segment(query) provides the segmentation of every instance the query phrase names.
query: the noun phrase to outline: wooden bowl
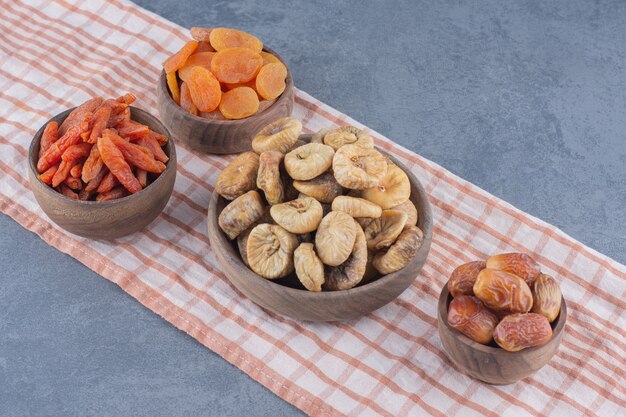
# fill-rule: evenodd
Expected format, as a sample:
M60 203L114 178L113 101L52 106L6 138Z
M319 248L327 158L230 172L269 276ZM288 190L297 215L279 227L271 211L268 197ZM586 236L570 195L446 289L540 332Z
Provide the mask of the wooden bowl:
M172 99L167 86L165 72L162 71L157 88L158 104L159 113L163 122L177 139L188 144L195 151L212 154L227 154L238 153L251 150L251 142L254 136L259 130L277 119L291 115L293 109L295 90L291 73L288 69L285 90L270 107L245 119L235 120L210 120L191 114L183 109ZM271 53L277 57L286 65L282 58L269 48L264 48L264 51Z
M171 196L176 176L176 154L174 144L166 127L156 118L145 111L131 106L132 119L151 128L155 132L165 135L169 138L164 150L169 157L166 168L153 183L139 192L120 199L102 202L74 200L57 192L38 178L36 168L40 141L45 125L35 134L29 149L29 167L28 174L31 188L41 208L55 224L71 233L88 238L101 239L113 239L133 233L142 229L154 220L163 210ZM48 121L57 121L60 125L73 109L68 109Z
M392 161L406 172L411 183L411 200L418 210L418 225L424 233L424 241L416 256L405 268L349 290L314 292L308 291L301 286L295 274L276 280L265 279L246 267L241 258L235 241L230 241L218 226L218 215L229 202L216 193L212 194L208 211L208 230L210 242L225 275L243 294L262 307L275 313L295 319L311 321L337 321L357 318L378 309L396 298L415 280L427 257L432 239L432 218L431 209L425 192L419 180L403 165L380 149L378 150L390 157Z
M562 299L560 314L551 324L553 335L549 342L544 345L526 349L516 352L509 352L499 347L493 341L489 346L477 343L449 325L447 321L448 306L453 298L445 285L440 295L438 305L438 325L439 335L445 351L452 362L464 373L476 379L495 385L511 384L534 373L548 363L557 350L562 338L567 316L567 311L564 299Z

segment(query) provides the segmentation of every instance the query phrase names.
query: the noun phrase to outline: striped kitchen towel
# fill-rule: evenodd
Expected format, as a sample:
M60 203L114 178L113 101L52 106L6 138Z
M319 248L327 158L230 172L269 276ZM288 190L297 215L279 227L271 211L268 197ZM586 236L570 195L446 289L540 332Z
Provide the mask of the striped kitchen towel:
M94 241L69 235L50 222L38 206L27 184L27 149L35 132L48 118L95 95L114 96L130 91L138 96L136 105L156 114L155 88L162 61L188 38L187 31L124 0L1 0L0 39L0 210L49 243L115 283L146 306L228 360L281 397L310 414L326 416L347 415L528 416L622 416L626 404L625 267L570 238L556 228L526 214L374 132L377 144L407 164L424 185L432 203L435 224L429 259L412 286L395 301L362 319L342 323L316 324L293 321L266 312L238 293L223 275L207 241L206 210L216 177L232 157L197 155L179 143L178 175L172 198L162 215L142 232L112 242ZM510 386L490 386L461 375L443 352L437 333L436 310L438 294L455 265L503 251L531 252L547 273L558 277L569 308L568 324L559 351L545 367L531 377ZM294 112L308 131L342 123L360 124L298 90Z

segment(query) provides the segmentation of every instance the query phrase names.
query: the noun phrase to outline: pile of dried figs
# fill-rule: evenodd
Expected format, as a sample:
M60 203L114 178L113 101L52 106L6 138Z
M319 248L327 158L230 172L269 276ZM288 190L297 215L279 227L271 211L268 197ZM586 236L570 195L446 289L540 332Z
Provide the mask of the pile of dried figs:
M253 152L241 153L221 172L215 184L215 191L230 202L219 215L218 223L223 232L232 240L236 239L243 262L257 274L268 279L282 278L293 272L304 288L311 291L348 289L404 268L415 256L423 241L423 233L416 225L418 217L417 209L410 200L411 184L405 172L375 148L373 138L368 134L352 126L323 129L312 136L309 144L300 139L303 124L297 119L286 116L261 129L252 141Z
M522 253L506 253L493 256L486 261L476 261L463 264L453 271L447 284L449 292L455 298L449 303L447 320L450 325L471 339L482 344L488 344L494 341L502 348L508 351L517 351L530 347L543 345L551 339L552 335L551 323L559 316L562 295L559 285L553 277L542 273L539 265L529 255Z

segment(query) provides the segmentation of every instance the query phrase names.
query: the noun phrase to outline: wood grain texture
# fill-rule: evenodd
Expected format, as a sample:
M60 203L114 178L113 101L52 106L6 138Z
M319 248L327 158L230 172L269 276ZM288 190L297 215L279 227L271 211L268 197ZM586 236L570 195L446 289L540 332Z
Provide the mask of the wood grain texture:
M493 341L491 345L483 345L470 339L449 325L447 319L448 305L453 298L445 285L440 295L438 305L438 325L439 335L447 355L460 371L474 378L491 384L498 385L510 384L531 375L548 363L557 350L562 338L567 316L567 311L564 299L562 299L560 314L551 325L553 330L552 339L544 345L526 349L516 352L508 352L498 347Z
M92 239L113 239L133 233L142 229L154 220L163 210L170 198L176 177L176 157L175 146L167 128L156 118L143 110L131 106L132 119L148 126L154 131L167 136L169 139L164 151L170 158L166 165L166 170L152 183L142 191L120 199L105 202L73 200L62 195L37 178L36 166L39 144L45 125L35 135L29 149L29 166L28 175L31 188L41 208L55 224L71 233ZM55 120L60 124L73 109L69 109L49 120Z
M209 120L191 114L183 109L173 101L167 87L165 72L161 73L157 89L157 98L159 111L162 121L177 139L188 144L194 150L202 153L217 154L227 154L238 153L251 150L251 142L254 136L259 130L277 119L291 115L293 109L295 90L291 73L288 69L285 90L270 107L263 111L244 119L236 120ZM264 50L276 56L287 66L279 55L269 48L264 48Z
M424 233L424 242L413 260L403 269L348 290L316 293L303 290L294 274L279 280L268 280L256 274L243 264L235 243L230 241L218 226L218 215L228 202L216 193L212 194L208 211L208 232L211 245L226 277L245 295L260 306L275 313L295 319L311 321L336 321L354 319L378 309L398 297L416 278L428 255L432 238L432 216L429 202L422 186L415 176L400 162L379 149L383 153L406 172L411 183L411 200L416 206L419 217L417 223ZM310 135L304 135L300 138L310 139Z

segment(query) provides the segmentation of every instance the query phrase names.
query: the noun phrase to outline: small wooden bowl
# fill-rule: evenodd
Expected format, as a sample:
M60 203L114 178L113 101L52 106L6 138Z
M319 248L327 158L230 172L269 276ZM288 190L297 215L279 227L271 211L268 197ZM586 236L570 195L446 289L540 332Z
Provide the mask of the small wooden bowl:
M406 172L411 183L411 199L418 211L418 225L424 234L423 244L414 258L406 267L396 272L382 276L371 282L346 290L336 291L310 292L303 288L294 274L278 280L268 280L256 274L243 263L235 241L230 241L218 226L218 216L229 202L216 193L212 194L208 211L208 232L211 245L226 277L245 295L260 306L275 313L296 319L311 321L336 321L354 319L378 309L396 298L414 281L427 258L432 238L432 217L430 205L423 187L414 175L402 164L394 158L379 149L383 153Z
M191 148L199 152L213 154L227 154L238 153L251 150L251 142L256 132L277 119L291 115L293 107L295 92L294 83L291 73L288 68L285 90L270 107L261 112L244 119L236 120L210 120L191 114L183 109L172 99L167 86L165 72L162 71L157 88L158 104L159 113L163 122L170 130L177 140L188 143ZM267 47L263 50L276 56L287 66L280 56Z
M548 363L557 350L562 338L567 316L567 311L564 299L562 299L560 314L551 324L553 335L550 341L544 345L526 349L516 352L509 352L499 347L493 341L489 346L477 343L449 325L447 321L448 306L453 298L449 292L446 284L441 292L438 304L438 325L439 335L445 351L452 362L464 373L476 379L495 385L511 384L534 373Z
M120 199L102 202L76 200L66 197L41 181L36 170L40 141L45 125L35 134L29 149L29 167L28 174L31 188L41 208L55 224L71 233L92 239L113 239L133 233L142 229L150 223L162 212L172 193L176 176L176 154L174 144L166 127L156 118L145 111L131 106L132 119L148 126L154 131L167 136L169 140L164 149L169 158L166 168L153 183L139 192ZM60 125L73 109L68 109L48 121L57 121Z

